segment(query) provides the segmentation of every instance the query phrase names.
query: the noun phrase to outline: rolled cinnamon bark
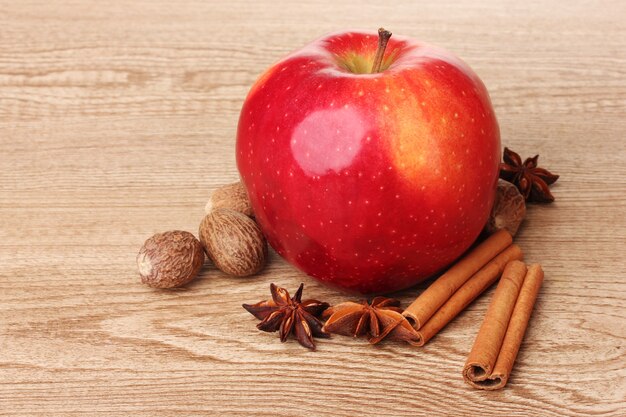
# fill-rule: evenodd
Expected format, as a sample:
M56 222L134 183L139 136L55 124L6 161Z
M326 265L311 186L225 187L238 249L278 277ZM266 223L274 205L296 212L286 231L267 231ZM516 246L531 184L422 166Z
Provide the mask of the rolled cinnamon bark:
M512 244L512 236L505 230L500 230L492 235L455 264L428 287L402 314L412 322L416 330L420 329L435 313L468 279L497 255Z
M544 274L540 265L534 264L527 269L523 262L513 261L506 266L497 289L463 370L463 377L466 382L475 388L487 390L494 390L502 388L506 385L530 318L538 292L543 281Z
M506 249L489 262L461 286L452 296L421 328L417 333L419 339L413 343L421 347L426 343L462 311L479 295L489 287L501 276L506 265L513 260L520 260L524 257L521 248L517 245L513 244Z

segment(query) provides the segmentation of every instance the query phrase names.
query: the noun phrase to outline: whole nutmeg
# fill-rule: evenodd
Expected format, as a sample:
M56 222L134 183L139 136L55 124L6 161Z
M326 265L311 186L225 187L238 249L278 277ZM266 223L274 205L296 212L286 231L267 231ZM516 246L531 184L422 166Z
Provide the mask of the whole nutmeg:
M224 208L231 209L249 216L253 216L253 211L245 188L242 182L240 181L219 187L211 192L209 199L205 207L205 213L208 214L213 210L219 208Z
M505 180L499 179L497 187L495 202L485 229L490 234L501 229L506 229L514 237L526 214L526 207L524 198L515 185Z
M205 257L202 245L194 235L185 231L169 231L162 233L157 233L145 241L137 256L137 263L140 276L143 283L156 288L171 288L183 285L191 281L198 273L203 265Z
M217 267L225 273L236 276L248 276L259 272L265 264L267 256L267 242L256 222L242 213L230 209L216 208L206 215L201 223L199 231L200 239L208 255Z

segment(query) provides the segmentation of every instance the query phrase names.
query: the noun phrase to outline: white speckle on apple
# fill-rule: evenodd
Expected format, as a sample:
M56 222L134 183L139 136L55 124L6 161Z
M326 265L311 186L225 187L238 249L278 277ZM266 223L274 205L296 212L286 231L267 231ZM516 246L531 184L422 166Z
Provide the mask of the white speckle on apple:
M389 107L387 105L383 105L384 112L385 111L389 111Z
M362 90L361 89L358 93L359 96L363 96L364 95L364 91Z
M423 101L420 103L422 107L425 107L426 106L426 102L424 101Z
M454 118L457 118L457 120L459 116L457 112L454 113Z

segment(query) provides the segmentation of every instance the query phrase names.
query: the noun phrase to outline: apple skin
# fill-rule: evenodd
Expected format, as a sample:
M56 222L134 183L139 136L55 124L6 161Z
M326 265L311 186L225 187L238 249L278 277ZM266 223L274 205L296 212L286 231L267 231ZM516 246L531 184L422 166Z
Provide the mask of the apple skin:
M243 105L238 126L236 152L238 168L260 226L277 253L306 273L329 285L360 294L386 293L410 287L448 266L471 246L487 221L494 200L500 159L500 137L498 124L485 86L468 65L445 50L395 35L390 40L385 53L386 70L373 74L356 74L346 68L373 60L377 45L376 33L352 31L328 35L291 54L268 69L252 87Z

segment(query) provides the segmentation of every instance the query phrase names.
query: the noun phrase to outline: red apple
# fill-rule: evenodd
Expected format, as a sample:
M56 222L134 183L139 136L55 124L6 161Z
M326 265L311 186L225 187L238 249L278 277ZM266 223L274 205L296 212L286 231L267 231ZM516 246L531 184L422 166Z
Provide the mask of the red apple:
M485 86L467 64L445 50L400 36L391 36L386 49L375 32L342 32L326 36L289 55L267 70L252 87L241 111L237 136L237 164L258 221L273 248L288 261L306 273L330 285L365 294L389 292L409 287L446 267L471 246L485 224L494 200L500 155L499 127ZM384 56L379 70L373 68L378 43Z

